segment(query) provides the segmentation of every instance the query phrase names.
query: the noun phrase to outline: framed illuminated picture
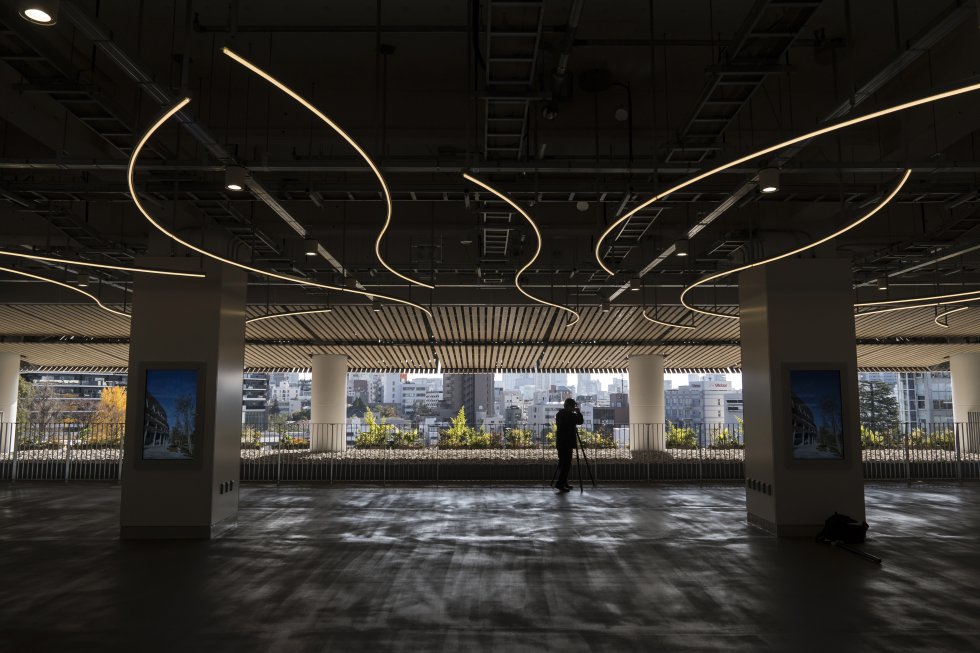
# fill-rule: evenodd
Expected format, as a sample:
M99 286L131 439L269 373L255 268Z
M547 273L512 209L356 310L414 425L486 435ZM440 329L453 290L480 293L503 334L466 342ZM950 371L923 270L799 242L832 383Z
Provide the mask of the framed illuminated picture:
M844 413L841 370L837 369L788 369L791 452L792 460L844 460Z
M142 377L143 400L142 411L142 441L141 460L146 461L195 461L199 460L203 431L203 395L204 365L200 363L145 364Z

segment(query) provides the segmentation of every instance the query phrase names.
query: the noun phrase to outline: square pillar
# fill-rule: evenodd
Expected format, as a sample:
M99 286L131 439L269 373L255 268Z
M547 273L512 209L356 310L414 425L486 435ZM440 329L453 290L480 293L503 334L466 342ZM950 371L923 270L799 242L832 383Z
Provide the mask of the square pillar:
M246 292L246 272L205 258L203 268L206 278L183 278L136 274L133 297L126 430L122 476L121 537L125 539L150 538L210 538L237 523L239 479ZM198 258L143 258L139 265L178 270L201 271Z
M860 446L855 333L851 265L847 259L802 259L783 261L741 272L739 287L745 435L745 464L748 522L781 536L814 536L828 516L838 511L860 521L864 519L863 471Z

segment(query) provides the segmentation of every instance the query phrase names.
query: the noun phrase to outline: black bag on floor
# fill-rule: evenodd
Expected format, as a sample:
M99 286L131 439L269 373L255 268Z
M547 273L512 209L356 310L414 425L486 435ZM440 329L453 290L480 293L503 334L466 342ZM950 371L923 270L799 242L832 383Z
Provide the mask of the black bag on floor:
M843 542L850 544L864 543L866 533L869 527L866 522L860 523L850 517L836 512L826 519L824 527L816 537L817 541Z

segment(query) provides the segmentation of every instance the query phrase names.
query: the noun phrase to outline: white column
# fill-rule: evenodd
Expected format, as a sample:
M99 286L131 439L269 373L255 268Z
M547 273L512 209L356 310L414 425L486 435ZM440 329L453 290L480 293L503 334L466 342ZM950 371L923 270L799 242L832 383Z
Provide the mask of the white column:
M19 378L20 378L20 354L15 352L0 352L0 411L2 411L2 419L0 425L0 453L8 453L13 451L15 438L15 431L17 419Z
M310 431L312 451L343 451L346 447L346 425L348 356L344 355L326 354L314 354L312 359L311 406L311 422Z
M628 363L629 387L630 445L631 451L660 450L665 449L664 436L665 408L664 379L664 357L660 355L632 355Z
M980 452L980 353L958 353L950 356L950 367L952 386L953 417L960 442L961 452Z
M748 522L780 536L814 536L820 529L825 519L836 511L860 521L864 520L864 487L859 429L852 263L847 259L790 259L741 272L739 282L741 354L745 424L745 464ZM821 450L813 440L797 442L794 425L808 418L813 429L818 423L824 431L839 430L832 449L826 442L831 436L824 432ZM827 402L830 408L822 408L818 402Z

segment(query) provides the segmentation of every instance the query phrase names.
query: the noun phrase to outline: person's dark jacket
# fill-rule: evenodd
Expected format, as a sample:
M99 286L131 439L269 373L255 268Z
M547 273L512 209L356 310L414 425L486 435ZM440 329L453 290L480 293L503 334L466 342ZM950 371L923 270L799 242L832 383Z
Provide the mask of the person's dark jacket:
M576 426L583 424L584 419L580 411L563 408L556 413L556 447L573 449L576 448L577 434L577 430Z

